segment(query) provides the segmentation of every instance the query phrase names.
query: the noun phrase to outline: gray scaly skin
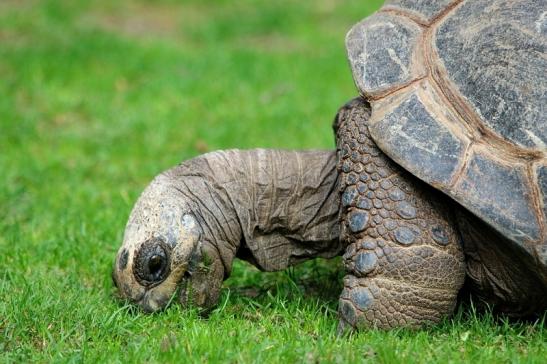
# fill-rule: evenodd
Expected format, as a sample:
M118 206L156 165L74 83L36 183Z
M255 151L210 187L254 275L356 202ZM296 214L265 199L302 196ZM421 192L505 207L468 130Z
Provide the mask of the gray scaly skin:
M309 151L295 152L271 150L229 151L209 153L186 162L159 175L141 195L131 214L112 276L122 295L149 312L164 308L178 287L182 287L179 301L184 304L190 302L205 309L212 307L217 302L222 281L229 276L234 258L245 259L263 271L276 271L315 257L328 258L343 254L347 274L340 304L341 327L375 326L382 328L401 326L418 326L427 322L436 322L453 311L465 271L461 249L446 206L436 202L439 197L436 192L400 169L378 150L367 134L366 122L371 110L360 98L341 109L337 122L340 160L334 151ZM360 163L350 163L354 151L359 153Z
M459 237L450 208L455 207L447 198L406 172L383 154L371 138L368 130L367 121L370 116L370 108L362 98L356 98L340 109L335 121L334 127L336 135L339 163L341 199L341 239L349 244L344 256L344 263L348 274L344 280L344 289L341 295L339 308L342 326L348 324L353 327L372 326L387 328L402 326L416 327L428 322L436 322L453 311L457 296L465 277L465 264Z

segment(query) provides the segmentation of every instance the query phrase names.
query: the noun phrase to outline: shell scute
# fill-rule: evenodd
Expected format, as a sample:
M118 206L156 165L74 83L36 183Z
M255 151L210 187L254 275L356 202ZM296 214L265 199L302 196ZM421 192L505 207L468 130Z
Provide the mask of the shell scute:
M402 18L385 13L376 13L353 27L347 35L346 40L348 55L356 84L363 94L373 96L400 86L425 75L425 71L416 61L417 53L419 53L419 40L422 30L418 25Z

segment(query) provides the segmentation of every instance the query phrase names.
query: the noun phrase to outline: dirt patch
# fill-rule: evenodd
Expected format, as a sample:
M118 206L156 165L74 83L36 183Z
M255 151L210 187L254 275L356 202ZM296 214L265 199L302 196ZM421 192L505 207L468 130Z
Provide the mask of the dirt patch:
M98 27L109 32L120 33L126 36L140 38L156 37L167 38L177 38L183 35L182 29L189 24L203 21L206 17L206 10L196 5L190 4L171 5L148 3L133 3L129 4L125 4L115 9L101 9L93 10L85 15L82 20L82 23Z
M2 12L6 10L8 10L15 9L13 10L27 9L35 5L36 5L36 0L1 0L0 3L0 11Z
M277 33L267 33L269 34L254 35L250 35L242 37L236 43L242 48L246 48L258 50L264 53L291 53L304 50L306 45L290 37Z

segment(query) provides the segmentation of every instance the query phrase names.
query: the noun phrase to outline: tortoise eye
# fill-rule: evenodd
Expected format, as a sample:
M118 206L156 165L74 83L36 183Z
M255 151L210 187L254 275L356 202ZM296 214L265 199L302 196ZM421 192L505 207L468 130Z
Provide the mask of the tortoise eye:
M169 275L169 266L170 250L169 246L159 239L152 239L143 244L137 254L134 267L134 272L137 279L142 285L149 286L159 284Z
M159 255L153 255L149 260L148 265L148 269L150 274L154 276L162 275L161 274L162 270L165 265L165 258Z

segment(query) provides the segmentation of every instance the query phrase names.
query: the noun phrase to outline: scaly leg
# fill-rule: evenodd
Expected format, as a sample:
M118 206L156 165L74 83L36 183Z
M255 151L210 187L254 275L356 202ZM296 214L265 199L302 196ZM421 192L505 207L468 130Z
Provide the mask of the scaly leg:
M360 97L345 105L339 112L335 121L339 159L341 202L341 238L348 246L343 260L348 274L345 278L339 308L342 328L348 325L355 328L366 327L390 328L403 326L418 327L429 322L438 322L443 317L451 314L455 306L457 294L463 284L465 273L465 265L459 236L455 227L452 211L454 205L448 198L403 170L380 151L370 136L367 124L370 113L369 105Z

